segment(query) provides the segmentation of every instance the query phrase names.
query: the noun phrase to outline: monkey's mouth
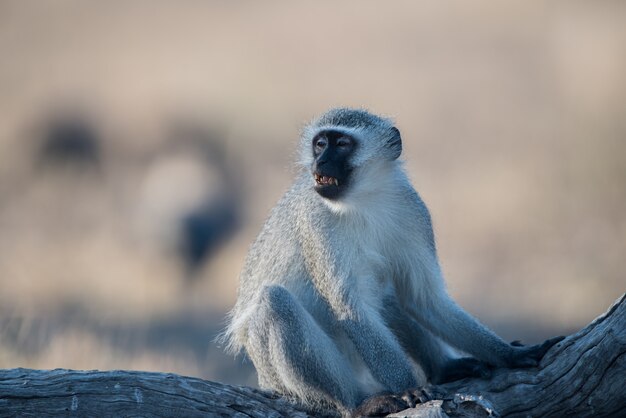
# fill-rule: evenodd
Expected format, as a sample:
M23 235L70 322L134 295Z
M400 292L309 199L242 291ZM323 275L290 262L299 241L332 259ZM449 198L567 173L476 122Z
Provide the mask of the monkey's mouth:
M320 186L326 186L330 185L339 186L339 182L338 179L330 176L324 176L317 173L314 173L314 177L317 185Z
M317 172L313 172L313 176L315 181L315 191L321 196L327 199L334 200L338 199L345 193L349 180L347 177L338 178Z

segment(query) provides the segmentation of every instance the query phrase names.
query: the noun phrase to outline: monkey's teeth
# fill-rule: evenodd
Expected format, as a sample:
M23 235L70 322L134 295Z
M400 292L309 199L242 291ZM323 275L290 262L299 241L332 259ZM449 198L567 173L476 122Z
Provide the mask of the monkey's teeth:
M327 176L323 176L315 173L314 178L317 184L324 185L333 185L338 186L339 184L338 180L336 178Z

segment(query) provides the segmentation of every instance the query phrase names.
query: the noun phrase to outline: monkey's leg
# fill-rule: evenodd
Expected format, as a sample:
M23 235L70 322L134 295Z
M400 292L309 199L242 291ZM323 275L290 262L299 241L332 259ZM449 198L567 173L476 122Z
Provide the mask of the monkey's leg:
M261 386L270 388L296 396L305 402L312 401L321 397L341 407L348 409L354 408L359 400L358 388L348 362L328 335L324 332L313 318L287 290L280 286L269 286L262 290L257 312L249 324L250 347L256 347L248 352L257 369Z

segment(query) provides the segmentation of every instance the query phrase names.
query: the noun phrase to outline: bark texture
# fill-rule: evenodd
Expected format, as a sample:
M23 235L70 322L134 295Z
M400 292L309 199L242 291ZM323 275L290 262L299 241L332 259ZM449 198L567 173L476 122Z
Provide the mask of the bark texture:
M289 402L273 394L249 387L232 386L173 374L127 371L80 371L60 369L53 370L9 369L0 371L0 417L191 417L298 417L303 418L313 416L299 409Z
M560 417L565 416L588 417L615 417L626 416L626 295L623 295L607 312L582 330L559 343L548 352L537 369L498 370L490 380L468 379L436 387L442 398L392 416L396 417ZM233 386L172 374L124 371L94 371L9 369L0 371L0 416L41 417L61 416L172 417L308 417L313 415L287 400L270 393L253 388Z

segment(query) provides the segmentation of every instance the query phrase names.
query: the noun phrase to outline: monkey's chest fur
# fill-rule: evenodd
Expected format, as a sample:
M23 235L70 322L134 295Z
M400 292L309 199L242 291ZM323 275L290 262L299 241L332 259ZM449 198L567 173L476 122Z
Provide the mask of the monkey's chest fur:
M323 226L316 221L322 217L317 211L326 211L327 207L319 207L311 211L307 221L294 226L300 244L295 252L288 257L275 260L276 263L286 263L281 270L294 272L280 278L280 282L297 297L320 325L330 332L336 328L337 312L329 312L328 298L345 296L346 288L359 297L358 304L364 309L381 312L386 298L402 305L408 294L427 292L430 285L427 278L431 276L425 269L432 265L432 254L425 252L427 237L421 227L420 219L416 219L415 212L405 213L398 211L397 199L404 199L405 195L394 195L374 200L363 212L355 211L345 214L325 214ZM415 288L421 283L425 289ZM391 205L395 210L388 210Z
M394 263L389 254L392 250L392 241L381 231L363 223L339 221L326 235L313 242L304 240L303 253L306 282L286 283L287 287L292 288L295 293L299 293L299 286L305 284L307 291L314 293L301 299L314 315L317 311L315 304L326 306L326 299L341 294L346 288L360 296L362 305L378 309L383 290L386 293L393 291L389 284L400 279L402 274L402 268L398 263ZM325 318L315 318L321 320Z

